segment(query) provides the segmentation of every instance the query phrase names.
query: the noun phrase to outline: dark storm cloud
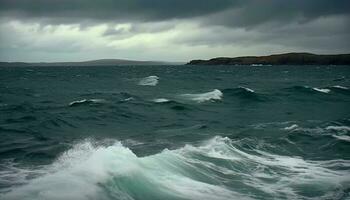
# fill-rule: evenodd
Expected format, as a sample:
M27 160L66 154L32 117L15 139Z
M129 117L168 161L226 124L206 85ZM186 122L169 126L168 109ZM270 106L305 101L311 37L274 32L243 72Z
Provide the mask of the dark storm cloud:
M12 60L45 61L84 60L93 58L120 57L146 60L153 59L157 60L161 57L165 60L185 61L194 58L208 58L217 56L262 55L269 53L280 53L290 51L304 51L316 53L348 53L350 49L350 0L0 0L0 60Z
M38 0L0 0L0 9L1 15L6 16L22 18L36 18L50 19L55 22L61 22L65 23L71 21L81 20L130 21L160 21L175 18L188 18L205 15L221 11L233 6L237 5L240 1L225 0L215 1L191 0L193 1L183 0L98 0Z
M272 21L281 22L287 22L295 20L306 21L321 17L330 15L349 14L350 0L292 0L288 1L284 0L183 0L79 0L0 0L0 15L22 19L41 19L48 20L48 23L84 23L84 21L105 21L109 22L132 21L137 21L141 22L148 21L163 21L176 18L179 19L196 18L206 24L212 24L228 26L247 27L261 24Z
M350 0L292 0L288 1L284 0L249 0L239 7L234 7L225 11L211 15L204 20L208 24L213 24L236 27L252 27L263 24L268 23L282 24L296 22L301 23L305 23L315 19L337 15L342 15L349 18L350 10Z

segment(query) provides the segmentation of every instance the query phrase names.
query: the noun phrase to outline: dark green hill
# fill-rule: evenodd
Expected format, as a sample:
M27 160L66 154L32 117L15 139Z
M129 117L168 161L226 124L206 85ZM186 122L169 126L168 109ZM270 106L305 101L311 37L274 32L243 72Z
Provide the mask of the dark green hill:
M215 58L208 60L193 60L186 64L191 65L250 65L254 64L271 65L350 65L350 54L328 55L319 55L307 53L289 53L285 54L282 54L266 56L251 56L230 58L228 57L221 57Z

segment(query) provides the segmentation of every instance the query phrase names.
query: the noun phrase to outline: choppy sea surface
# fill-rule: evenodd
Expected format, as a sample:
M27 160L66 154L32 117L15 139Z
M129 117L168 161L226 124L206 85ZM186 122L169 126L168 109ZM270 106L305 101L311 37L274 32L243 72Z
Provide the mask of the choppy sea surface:
M192 199L205 200L224 199L350 199L350 66L139 66L124 66L120 67L24 67L0 68L0 199L58 199L145 200Z

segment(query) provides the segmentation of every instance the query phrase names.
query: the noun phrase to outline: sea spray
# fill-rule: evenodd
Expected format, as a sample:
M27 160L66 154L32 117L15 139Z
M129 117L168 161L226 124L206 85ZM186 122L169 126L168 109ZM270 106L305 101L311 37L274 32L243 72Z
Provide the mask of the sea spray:
M207 101L221 100L223 96L223 94L220 90L216 89L215 89L212 91L204 93L190 94L182 94L181 96L187 99L201 103Z
M142 78L139 82L138 84L142 86L155 86L157 85L159 81L159 77L157 76L147 76L149 77Z
M302 199L308 190L317 191L320 196L326 197L331 193L337 192L332 189L340 186L347 191L346 185L350 180L347 176L349 169L335 171L330 167L336 164L350 167L350 161L335 160L330 165L330 161L310 161L295 157L284 156L273 154L257 149L250 150L243 148L243 143L224 137L217 136L209 140L204 141L198 146L187 145L175 150L164 150L159 153L143 157L138 157L128 148L123 146L121 142L116 142L112 145L104 146L95 146L90 140L77 144L71 149L62 154L53 164L47 167L48 173L18 188L13 188L11 192L5 194L1 197L8 199L78 199L95 198L104 199L113 196L117 199L207 199L251 199L255 197L254 193L247 194L245 190L253 186L257 193L267 198L272 197L279 199L290 198ZM237 179L243 181L239 188L228 186L234 184Z

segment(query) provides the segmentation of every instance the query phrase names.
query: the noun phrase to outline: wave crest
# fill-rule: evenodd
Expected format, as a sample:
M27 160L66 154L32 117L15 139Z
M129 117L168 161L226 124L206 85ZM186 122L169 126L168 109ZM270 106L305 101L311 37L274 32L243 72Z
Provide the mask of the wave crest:
M195 102L201 103L207 101L221 100L223 96L223 94L220 90L216 89L215 89L212 91L204 93L192 94L185 94L181 95L181 96L186 98L190 100L197 101Z
M158 98L156 99L151 100L156 103L164 103L169 102L171 101L165 98Z
M117 142L112 145L103 146L95 145L89 140L77 145L67 151L48 168L48 172L44 175L19 188L15 188L3 196L7 199L101 199L112 197L119 199L250 199L256 197L256 195L280 199L290 198L297 199L303 198L309 189L318 191L322 197L338 192L342 193L350 188L345 184L349 181L348 175L350 170L332 170L331 168L337 165L350 167L349 161L345 160L321 161L310 161L297 157L280 156L256 149L244 149L244 144L239 141L234 141L226 137L217 136L197 146L188 145L176 150L164 150L160 153L144 157L138 157L128 148ZM242 180L243 184L238 187L228 187L238 180ZM253 187L256 192L247 194L246 190ZM282 188L292 188L286 191ZM340 189L334 191L334 187ZM107 192L108 196L104 196Z
M327 93L331 92L331 90L326 88L312 88L313 90L319 92L323 93Z
M159 77L157 76L147 76L149 77L142 78L139 82L138 84L144 86L155 86L157 85L159 81Z
M107 100L101 99L83 99L81 100L73 101L69 103L69 107L70 105L71 107L85 104L94 103L103 103Z

